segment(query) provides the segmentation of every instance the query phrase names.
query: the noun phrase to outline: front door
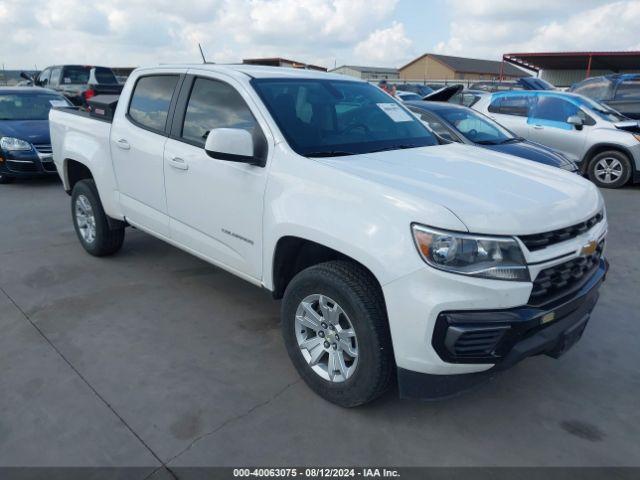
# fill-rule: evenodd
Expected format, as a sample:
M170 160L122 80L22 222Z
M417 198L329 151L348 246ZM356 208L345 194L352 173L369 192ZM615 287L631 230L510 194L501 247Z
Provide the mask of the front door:
M196 253L250 280L259 281L262 274L262 235L263 201L267 176L265 167L211 158L204 150L205 141L209 132L215 128L239 128L249 130L255 138L264 139L264 129L258 123L249 105L251 101L241 87L231 79L191 76L187 76L177 108L171 137L167 142L165 150L165 180L171 236L178 243L187 247Z
M540 93L536 103L531 110L528 121L531 127L531 140L549 147L564 154L573 161L579 162L583 155L585 142L587 136L593 120L575 104L566 99L557 96ZM580 129L566 121L572 116L580 116L585 124Z

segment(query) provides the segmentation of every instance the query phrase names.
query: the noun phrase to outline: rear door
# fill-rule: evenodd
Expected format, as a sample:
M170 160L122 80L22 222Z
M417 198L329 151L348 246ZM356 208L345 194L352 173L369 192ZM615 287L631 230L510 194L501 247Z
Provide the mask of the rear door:
M585 143L589 130L596 123L574 103L564 98L551 94L539 93L537 101L528 120L531 126L531 140L542 144L563 153L573 161L579 162L583 156ZM581 128L577 128L566 121L570 116L580 116L585 124Z
M523 138L530 139L531 129L527 121L532 104L535 100L534 95L528 94L504 94L494 94L488 107L487 115L502 125Z
M267 178L267 168L248 164L211 158L204 150L205 141L209 132L215 128L238 128L250 131L255 141L267 150L265 133L268 129L261 118L253 101L241 85L225 75L208 72L199 75L187 76L177 105L171 133L165 149L165 181L172 239L204 257L250 280L257 281L262 277L262 231L263 201Z
M132 93L125 108L118 108L112 127L110 140L113 163L119 187L120 201L126 217L133 224L165 237L169 237L169 224L164 183L164 151L169 129L169 122L182 78L179 73L167 72L139 76L135 81Z

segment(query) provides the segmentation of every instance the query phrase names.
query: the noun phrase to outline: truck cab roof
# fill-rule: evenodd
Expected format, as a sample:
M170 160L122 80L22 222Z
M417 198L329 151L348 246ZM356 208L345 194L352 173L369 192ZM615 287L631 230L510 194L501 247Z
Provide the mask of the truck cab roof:
M142 67L135 70L135 72L146 72L161 71L169 69L175 69L188 70L193 69L224 73L234 76L240 75L252 78L292 78L329 79L362 82L362 80L347 76L331 73L309 70L293 68L238 64L208 64L182 64L166 65L151 67Z

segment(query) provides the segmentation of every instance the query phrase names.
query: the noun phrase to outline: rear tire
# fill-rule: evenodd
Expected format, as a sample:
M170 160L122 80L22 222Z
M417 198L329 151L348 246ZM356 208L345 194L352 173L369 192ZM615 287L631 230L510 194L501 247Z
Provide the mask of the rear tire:
M331 261L310 267L297 274L286 288L282 305L282 325L284 341L289 355L298 372L310 388L329 402L345 407L353 407L367 403L382 395L391 385L395 368L387 317L381 290L377 282L367 270L354 263L343 261Z
M630 179L632 172L632 168L629 159L624 153L614 150L610 150L595 155L591 160L588 167L588 173L589 179L599 187L604 188L619 188L625 185Z
M110 225L101 203L94 180L86 179L77 182L73 188L71 205L73 224L80 243L87 252L94 256L105 256L113 254L121 248L124 240L124 225L114 228Z
M14 182L15 178L3 173L0 173L0 184L9 184Z

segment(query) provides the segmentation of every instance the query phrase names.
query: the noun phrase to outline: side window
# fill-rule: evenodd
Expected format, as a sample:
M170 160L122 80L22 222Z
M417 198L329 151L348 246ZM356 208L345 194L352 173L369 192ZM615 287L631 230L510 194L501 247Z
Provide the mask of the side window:
M129 117L136 123L145 128L160 132L164 131L166 124L170 105L174 91L176 85L179 77L176 75L158 75L142 77L136 83L131 99L128 112Z
M62 69L61 67L56 67L51 70L51 75L49 83L49 85L54 87L59 86Z
M593 99L597 100L601 100L609 98L609 94L611 83L607 79L601 78L603 79L596 79L587 81L580 85L576 88L574 90L575 93L581 94Z
M500 96L493 99L488 109L490 112L508 115L526 117L529 115L530 108L534 97L525 95L512 95L510 96Z
M259 128L248 106L238 92L231 86L223 82L210 79L196 78L190 96L185 114L181 137L188 141L203 146L210 131L216 128L236 128L245 129L255 134Z
M578 115L579 109L576 105L562 98L551 96L540 95L533 113L533 118L566 123L569 116Z
M40 73L37 80L38 85L43 86L43 87L48 86L50 78L51 73L51 69L46 69Z
M615 97L615 100L640 100L640 78L636 79L623 81L618 87Z

